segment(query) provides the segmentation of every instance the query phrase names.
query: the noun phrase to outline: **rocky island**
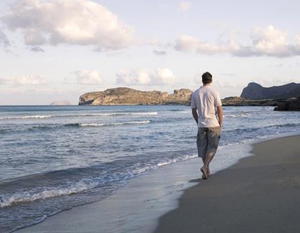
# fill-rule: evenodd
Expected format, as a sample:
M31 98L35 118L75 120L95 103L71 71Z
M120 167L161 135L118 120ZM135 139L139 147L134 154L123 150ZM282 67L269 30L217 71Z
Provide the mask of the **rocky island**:
M79 105L165 105L176 104L185 105L190 103L190 99L191 97L192 91L187 89L174 90L174 93L170 94L166 92L156 91L141 91L129 88L123 87L108 89L104 91L86 93L79 98Z

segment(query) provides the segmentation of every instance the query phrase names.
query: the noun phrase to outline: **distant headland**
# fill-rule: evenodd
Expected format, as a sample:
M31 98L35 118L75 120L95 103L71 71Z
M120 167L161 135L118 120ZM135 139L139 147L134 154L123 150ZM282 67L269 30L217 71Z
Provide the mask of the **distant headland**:
M244 88L240 96L246 99L256 100L273 99L285 99L289 98L298 97L300 96L300 84L292 83L287 84L285 85L269 87L264 87L257 83L253 82L250 82L247 87Z

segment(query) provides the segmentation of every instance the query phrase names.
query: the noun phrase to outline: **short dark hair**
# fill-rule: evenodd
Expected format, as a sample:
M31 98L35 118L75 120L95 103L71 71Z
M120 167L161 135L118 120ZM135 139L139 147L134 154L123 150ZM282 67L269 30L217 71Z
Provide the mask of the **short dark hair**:
M212 76L209 72L205 72L204 74L203 72L202 79L203 84L208 84L212 82Z

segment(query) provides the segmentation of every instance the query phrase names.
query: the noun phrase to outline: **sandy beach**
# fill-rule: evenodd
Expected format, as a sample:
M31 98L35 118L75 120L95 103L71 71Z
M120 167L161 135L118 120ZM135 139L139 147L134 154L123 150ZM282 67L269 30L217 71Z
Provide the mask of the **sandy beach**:
M179 205L177 209L170 212L160 218L158 227L154 233L189 233L204 232L208 233L213 232L222 233L226 232L261 233L276 232L280 233L285 232L299 232L300 226L299 218L300 214L300 177L299 173L300 159L300 136L295 136L271 140L255 144L253 150L254 156L243 159L237 164L212 176L206 181L186 190L179 200Z

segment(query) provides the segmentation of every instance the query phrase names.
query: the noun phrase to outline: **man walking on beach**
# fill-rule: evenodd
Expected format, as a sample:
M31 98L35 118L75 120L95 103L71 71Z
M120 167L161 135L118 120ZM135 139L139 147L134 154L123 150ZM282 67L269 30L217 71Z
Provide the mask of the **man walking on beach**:
M196 122L198 127L197 144L198 152L198 156L202 158L203 163L203 167L199 170L203 173L202 178L207 179L210 175L209 165L213 158L217 150L220 138L223 118L223 113L221 100L218 92L211 87L212 80L212 76L208 71L202 75L202 80L203 86L196 90L192 95L191 102L192 114Z

